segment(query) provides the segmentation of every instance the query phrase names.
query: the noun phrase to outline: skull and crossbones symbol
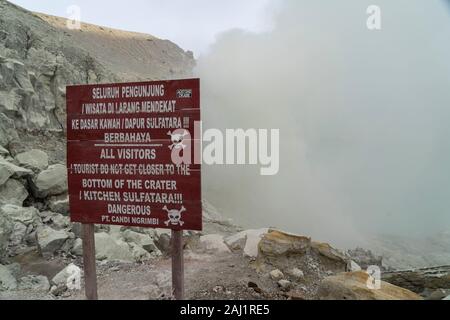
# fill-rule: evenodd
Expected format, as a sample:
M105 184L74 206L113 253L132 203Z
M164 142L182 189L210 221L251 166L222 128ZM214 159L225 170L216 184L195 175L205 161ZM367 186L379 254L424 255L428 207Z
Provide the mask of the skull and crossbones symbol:
M168 214L169 221L168 219L165 223L166 226L172 225L173 226L178 226L176 225L182 226L185 224L183 223L185 222L181 221L181 217L182 213L186 211L186 209L183 205L180 210L173 209L171 210L168 209L167 206L164 206L163 210L165 210Z
M186 147L187 146L183 144L184 138L189 135L189 132L186 130L184 130L184 133L180 134L182 133L173 132L169 131L167 135L171 136L171 139L172 145L168 146L171 150L176 149L181 149L179 148L185 149Z

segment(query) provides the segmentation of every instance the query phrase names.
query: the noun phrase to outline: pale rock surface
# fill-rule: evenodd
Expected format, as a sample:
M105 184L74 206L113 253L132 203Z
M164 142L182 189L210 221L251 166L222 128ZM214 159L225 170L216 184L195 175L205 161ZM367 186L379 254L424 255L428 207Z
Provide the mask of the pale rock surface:
M17 281L11 272L6 266L0 265L0 291L13 290L17 288Z
M143 248L144 250L153 255L160 256L161 254L157 247L156 246L153 240L149 235L136 232L129 230L125 230L123 233L123 237L126 242L133 243Z
M114 260L121 261L130 262L134 261L134 257L130 250L129 246L125 241L119 240L108 234L103 232L95 234L96 252L96 256L97 260L108 260L112 261Z
M368 285L370 276L365 272L359 271L355 272L343 273L329 277L323 280L319 288L318 294L321 300L423 300L420 296L406 289L401 288L385 282L381 282L381 289L371 289Z
M2 214L0 214L0 259L6 255L6 252L9 244L9 240L14 229L14 225L12 221L9 217Z
M200 237L200 243L204 245L206 249L206 250L215 252L216 253L227 253L231 252L227 245L224 243L224 239L222 235L216 235L212 234L214 235L207 235Z
M273 280L278 281L284 278L284 274L278 269L276 269L270 272L270 276L272 279Z
M34 192L36 197L41 198L45 198L49 196L53 196L60 195L68 191L67 180L67 168L63 165L58 164L50 166L47 170L41 172L33 181Z
M28 234L37 226L39 219L38 214L38 210L32 207L25 208L20 206L12 205L4 205L0 207L0 215L10 220L12 227L11 231L9 235L8 239L6 239L6 245L10 247L11 254L12 253L16 252L19 247L23 244Z
M150 253L140 246L134 243L130 243L129 245L130 245L132 256L133 254L134 261L139 262L143 262L148 261L152 259L152 255Z
M302 280L305 276L303 271L297 268L293 268L287 273L296 280L298 281Z
M69 289L74 289L74 287L76 287L77 282L79 283L81 279L82 271L79 267L73 264L70 264L56 275L52 279L51 283L56 286L66 285Z
M14 121L7 117L5 114L0 112L0 146L5 147L10 143L19 139L14 122ZM1 68L0 69L0 76L2 75ZM2 60L0 58L0 64ZM1 107L0 105L0 109L1 111Z
M352 259L349 263L349 271L353 272L360 271L363 269L354 261Z
M51 211L61 214L65 216L69 215L70 208L69 207L69 196L70 195L66 194L64 195L54 196L49 198L47 201L48 206Z
M41 254L45 256L52 255L57 251L61 249L70 236L69 233L64 230L55 230L47 226L42 226L37 229L37 236L38 246Z
M24 201L26 200L29 195L28 191L25 187L20 181L13 179L9 179L7 182L0 186L0 205L9 204L20 206L22 206Z
M45 170L48 167L49 163L49 159L47 154L43 151L35 149L22 153L18 154L15 158L19 164L20 165L28 169L39 171Z
M17 166L1 157L0 158L0 186L7 182L8 181L10 177L20 178L32 174L32 171L21 167Z
M48 292L50 289L50 284L47 277L43 276L37 276L29 275L31 276L22 277L20 280L18 288L20 290L26 290L39 291Z
M78 238L74 241L74 242L73 246L71 250L71 253L77 256L82 256L83 254L83 243L82 239Z
M238 233L234 235L228 237L224 240L230 249L235 250L243 250L243 255L250 258L256 258L258 254L258 247L259 243L264 235L269 232L269 229L265 228L264 229L250 230L246 230Z
M8 157L10 154L8 150L2 146L0 144L0 156L4 157Z

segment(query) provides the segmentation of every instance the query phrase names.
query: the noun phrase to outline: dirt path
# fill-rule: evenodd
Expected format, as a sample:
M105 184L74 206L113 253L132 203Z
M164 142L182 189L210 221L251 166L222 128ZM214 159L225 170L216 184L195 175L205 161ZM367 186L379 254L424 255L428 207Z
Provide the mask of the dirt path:
M198 300L207 299L222 299L226 300L247 299L255 300L271 298L275 299L283 297L276 295L278 291L271 280L261 280L254 269L250 266L249 262L238 254L228 254L216 255L187 253L185 257L185 276L186 298ZM100 266L98 272L98 287L100 299L111 300L130 300L170 299L171 281L171 260L166 258L139 265L132 264L109 266ZM68 299L84 299L84 294L82 290L71 295ZM252 287L256 284L260 287L265 288L266 293L262 293L258 288L249 288L249 282Z

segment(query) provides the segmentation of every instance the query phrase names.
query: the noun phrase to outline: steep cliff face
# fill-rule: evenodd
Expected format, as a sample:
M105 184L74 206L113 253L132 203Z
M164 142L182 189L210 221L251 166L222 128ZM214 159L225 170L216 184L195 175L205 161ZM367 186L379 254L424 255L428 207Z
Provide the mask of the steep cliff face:
M14 127L20 132L33 131L64 131L65 123L65 86L72 84L152 79L182 78L190 75L194 62L192 53L184 51L176 45L166 40L161 40L149 35L131 33L84 24L80 30L71 30L66 28L64 19L29 12L4 0L0 0L0 118L0 139L2 146L6 146L15 138Z

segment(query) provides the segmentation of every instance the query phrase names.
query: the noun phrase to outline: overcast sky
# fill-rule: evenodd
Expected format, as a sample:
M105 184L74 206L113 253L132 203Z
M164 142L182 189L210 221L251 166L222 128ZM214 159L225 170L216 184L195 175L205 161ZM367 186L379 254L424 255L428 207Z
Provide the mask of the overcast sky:
M175 42L186 50L193 50L197 56L206 51L208 47L214 40L217 34L230 29L237 28L258 32L268 27L271 23L267 19L267 5L277 0L229 0L225 1L215 0L136 0L118 1L98 0L94 1L86 0L12 0L12 2L30 10L64 17L68 17L67 10L72 4L81 7L81 20L87 22L110 27L133 31L148 33L164 39L168 39Z

